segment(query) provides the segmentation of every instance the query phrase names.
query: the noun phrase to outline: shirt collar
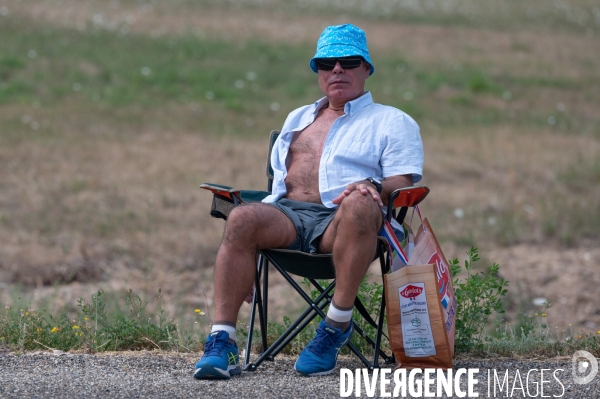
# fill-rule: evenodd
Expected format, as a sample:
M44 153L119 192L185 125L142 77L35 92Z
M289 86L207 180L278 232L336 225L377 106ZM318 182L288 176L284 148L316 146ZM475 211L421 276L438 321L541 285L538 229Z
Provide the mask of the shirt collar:
M328 104L328 100L327 97L322 97L322 98L316 101L314 105L313 113L314 117L316 117L318 113L318 111L322 108L327 104Z
M370 91L366 91L363 95L345 104L344 111L347 114L351 114L356 112L362 108L373 103L372 96ZM328 103L327 97L323 97L314 103L314 107L313 114L316 118L318 111Z

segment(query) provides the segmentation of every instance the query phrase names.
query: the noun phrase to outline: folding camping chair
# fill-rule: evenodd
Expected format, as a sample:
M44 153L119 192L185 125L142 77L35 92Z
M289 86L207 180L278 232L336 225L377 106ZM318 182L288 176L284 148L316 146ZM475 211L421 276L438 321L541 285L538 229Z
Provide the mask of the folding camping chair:
M282 249L266 249L259 251L247 341L245 350L244 371L255 371L264 360L272 360L287 345L317 316L325 318L324 308L331 302L335 285L335 272L331 254L312 254ZM287 330L269 346L267 342L268 263L273 266L307 303L309 306ZM273 173L270 163L270 154L280 131L272 131L270 136L266 170L268 181L268 191L239 190L227 186L205 183L199 187L213 192L211 216L226 219L232 209L241 203L259 201L269 195L272 189ZM348 343L348 347L363 363L368 368L372 370L379 367L380 355L386 364L394 363L394 357L381 351L380 346L383 333L385 310L385 295L382 296L378 311L378 321L375 322L359 299L355 299L355 307L368 324L377 330L375 337L371 337L353 321L354 330L374 351L373 360L369 361L352 343ZM387 215L388 221L394 216L401 224L409 207L417 205L428 195L429 189L425 186L413 186L394 191L390 196ZM377 253L382 275L390 270L390 248L386 239L378 236ZM262 345L262 354L253 362L249 362L257 310L259 321ZM290 275L291 274L306 278L318 292L319 296L313 301ZM327 287L323 287L318 280L333 280Z

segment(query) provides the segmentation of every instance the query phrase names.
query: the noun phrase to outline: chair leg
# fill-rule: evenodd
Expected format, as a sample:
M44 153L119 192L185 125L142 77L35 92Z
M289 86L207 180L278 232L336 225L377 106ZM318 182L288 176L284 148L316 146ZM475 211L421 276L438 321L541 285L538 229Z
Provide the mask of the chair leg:
M381 302L380 311L378 325L376 336L375 348L374 355L374 359L373 361L374 367L379 367L379 359L381 340L384 320L385 314L384 316L385 308L385 293L383 293L382 304Z
M261 297L260 282L260 276L261 262L259 262L259 267L255 276L255 290L254 295L257 296L258 305L259 321L260 326L261 330L261 336L262 340L263 352L267 349L267 331L266 314L263 313L264 307L264 301Z
M248 334L246 342L245 351L244 361L244 365L248 364L250 359L250 355L253 338L254 328L254 324L256 312L257 300L256 296L253 296L252 306L251 310L249 323L248 328Z
M268 264L268 260L263 256L259 254L259 261L262 260L263 276L263 297L262 295L263 302L262 307L263 305L263 314L265 318L265 321L267 321L268 309L268 269L269 271ZM266 329L265 331L265 343L266 341Z
M376 348L374 356L374 363L378 368L378 356L381 354L386 364L395 363L395 358L393 352L392 352L391 356L387 356L381 349L381 341L383 333L383 328L385 321L385 311L386 303L385 304L386 293L385 284L382 288L382 296L380 308L376 341ZM380 241L379 244L380 247L379 252L380 264L382 276L388 272L391 266L389 257L383 254L390 250L389 246Z
M250 365L250 356L254 330L255 318L258 309L259 322L261 330L261 334L263 351L264 353L267 349L266 315L267 314L262 312L267 308L263 306L264 301L261 297L260 288L260 275L262 270L268 266L267 261L259 254L256 271L254 292L248 330L248 334L245 351L244 362L244 370L248 370L248 366Z
M255 295L253 295L249 322L248 329L248 334L246 342L244 361L244 365L249 364L251 348L253 339L254 327L257 306L258 304L258 297ZM257 273L261 271L258 263L257 262ZM256 285L254 289L256 291Z

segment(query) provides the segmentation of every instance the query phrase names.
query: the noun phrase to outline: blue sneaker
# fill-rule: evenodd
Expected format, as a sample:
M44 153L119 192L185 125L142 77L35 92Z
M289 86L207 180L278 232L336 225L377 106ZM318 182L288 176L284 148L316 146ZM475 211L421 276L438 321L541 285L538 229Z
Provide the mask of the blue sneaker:
M326 375L332 373L336 367L338 354L341 348L348 343L353 330L352 322L349 328L344 332L340 329L331 326L323 320L317 329L315 337L311 341L304 349L301 353L295 364L295 370L304 375L310 376L319 375Z
M229 334L225 331L215 331L209 335L205 344L203 357L194 365L196 369L193 376L197 379L227 379L234 375L241 375L241 368L239 364L238 348L236 343L229 343Z

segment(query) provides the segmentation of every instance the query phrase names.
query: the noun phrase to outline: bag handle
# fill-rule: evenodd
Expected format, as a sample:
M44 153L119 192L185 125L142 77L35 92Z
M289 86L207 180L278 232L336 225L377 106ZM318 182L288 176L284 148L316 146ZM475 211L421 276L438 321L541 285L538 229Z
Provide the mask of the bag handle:
M399 241L394 232L390 222L386 219L381 231L380 230L380 235L386 238L392 249L388 253L388 259L391 264L392 251L396 251L402 262L406 265L408 264L408 259L404 251L401 246Z
M419 217L421 224L423 227L423 231L427 231L426 227L423 222L423 218L419 208L418 205L414 205L416 206L413 206L413 211L411 215L411 219L410 224L412 227L412 222L414 215L416 209L416 211Z

